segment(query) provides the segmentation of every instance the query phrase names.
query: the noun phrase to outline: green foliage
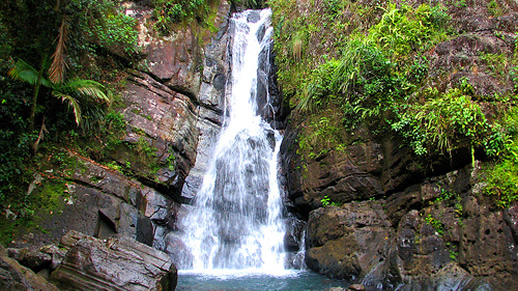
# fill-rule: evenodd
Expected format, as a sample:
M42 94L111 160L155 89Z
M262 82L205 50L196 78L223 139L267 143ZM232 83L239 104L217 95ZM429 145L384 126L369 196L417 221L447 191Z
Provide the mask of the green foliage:
M310 74L307 89L300 97L299 109L315 109L324 108L331 102L341 105L344 113L345 126L350 127L364 121L379 123L379 119L387 113L395 109L415 88L415 84L420 84L427 74L427 61L425 57L419 57L409 58L408 52L424 50L447 37L444 27L450 18L442 6L431 7L424 4L415 9L407 5L398 8L394 5L389 5L379 23L371 28L367 37L361 34L349 36L349 40L340 48L341 54L338 59L332 59L321 64Z
M434 203L438 203L442 201L447 201L452 199L456 197L459 197L456 193L448 191L443 188L441 188L441 195L437 198L436 199Z
M495 77L499 78L504 78L504 77L509 75L509 73L508 69L511 65L509 60L505 54L498 54L484 53L480 55L480 59L485 62L490 71Z
M503 15L504 14L504 10L502 6L495 0L492 0L487 3L487 8L489 13L494 17L498 17Z
M176 167L175 161L176 163L176 158L172 149L171 147L168 152L168 156L166 160L166 166L170 171L174 171Z
M369 30L369 38L385 50L396 59L406 58L409 51L426 50L432 45L437 43L445 38L445 30L443 29L449 20L449 15L445 12L445 8L439 5L431 7L426 4L420 5L417 9L413 9L411 6L404 4L398 9L395 4L389 4L380 22Z
M454 6L458 8L463 8L467 7L467 5L466 0L453 0L451 1Z
M518 159L508 156L503 158L495 164L486 170L486 177L484 191L486 195L494 196L497 205L503 208L510 207L511 203L518 200L518 175L516 174L518 170ZM518 151L515 151L514 154L518 154Z
M3 18L2 14L0 12L0 39L4 40L0 43L0 69L1 69L7 66L7 61L10 56L11 56L12 46L12 41L9 36L8 29L4 22L2 18Z
M483 190L485 194L495 197L496 204L503 208L509 207L511 203L518 200L518 175L515 174L518 173L518 107L511 107L501 119L502 124L498 127L498 135L491 141L496 140L502 145L502 149L494 152L498 155L498 159L484 170L485 180L484 179L485 186Z
M91 41L107 48L114 46L121 46L128 53L133 53L137 52L137 40L138 32L136 28L137 21L121 12L119 0L72 0L67 2L63 9L67 9L72 12L71 18L76 21L71 25L74 32L81 35L75 35L73 39L80 39L85 36Z
M448 206L452 206L454 209L457 218L460 225L462 226L462 216L463 212L462 199L460 195L454 192L449 191L443 188L441 188L441 192L440 196L435 199L431 204L437 204L444 203Z
M59 210L63 206L63 202L66 197L67 190L66 183L63 179L59 178L49 179L42 180L42 183L31 195L30 199L33 200L28 204L30 204L34 212L40 211L41 212L53 213Z
M108 163L107 162L106 166L111 169L115 171L122 172L123 172L123 170L122 166L120 166L116 161L112 161Z
M397 116L396 121L391 124L393 130L400 133L408 142L411 147L417 155L443 153L447 153L451 154L452 151L462 147L476 147L482 145L489 140L493 132L487 120L481 111L480 106L471 100L470 96L465 95L458 89L452 89L445 93L441 94L432 91L429 100L423 104L402 105L400 110L396 111Z
M311 73L319 65L331 59L337 59L338 48L334 45L346 41L353 25L360 22L359 17L352 17L344 14L346 8L354 10L354 5L348 5L348 1L339 0L335 1L309 2L302 3L292 0L272 0L267 2L273 11L273 21L275 37L276 63L279 67L278 77L284 93L293 105L297 105L299 101L307 92L307 87L315 73ZM305 10L312 13L300 13L303 5Z
M299 131L297 138L299 145L298 152L303 161L317 159L332 150L342 150L356 138L352 135L357 131L343 132L358 127L373 132L399 136L403 142L401 146L411 148L420 160L428 161L447 154L453 160L455 151L471 150L472 165L475 166L475 151L478 158L485 157L491 160L491 168L485 171L485 193L494 196L499 206L506 207L518 198L516 175L518 167L518 122L515 95L518 91L517 54L494 54L482 49L476 65L456 68L454 72L429 72L434 47L458 32L450 24L449 11L441 4L413 4L377 1L365 5L355 1L342 0L298 2L293 0L271 0L267 3L272 6L276 57L279 83L290 105L296 108L292 117ZM500 82L515 85L514 91L502 96L479 96L483 90L472 85L467 77L456 79L458 70L476 75L479 66L487 68L489 74ZM460 220L463 210L459 195L443 193L438 202L451 204ZM496 17L507 13L500 1L487 1L488 12ZM467 5L466 1L443 3L455 12ZM495 30L494 35L509 43L508 35ZM437 82L442 84L451 82L452 87L434 87ZM439 228L440 223L430 217L429 222Z
M104 87L100 83L91 80L73 79L58 83L54 83L47 80L41 76L41 72L39 72L23 60L18 60L9 71L9 74L13 79L26 82L34 86L33 110L30 122L34 122L33 118L35 113L34 111L36 107L39 88L40 85L51 88L51 92L53 96L68 104L73 112L75 121L78 126L81 124L82 116L80 103L83 103L83 106L89 105L93 106L97 103L110 103L110 100L104 91ZM95 120L91 122L96 122Z
M124 51L130 55L139 53L140 51L138 44L138 32L136 28L137 20L122 13L118 13L116 14L111 14L107 15L107 18L102 21L97 21L91 31L89 29L90 37L98 39L100 45L107 48L113 48L122 47Z
M0 147L2 150L0 153L0 207L6 207L12 204L13 209L23 208L25 187L29 180L31 174L26 168L26 163L30 158L32 150L32 145L38 136L25 133L19 135L12 131L8 130L0 129Z
M428 214L424 219L426 223L432 226L439 235L443 235L444 233L444 229L443 225L441 221L435 218L430 214Z
M140 137L136 144L134 146L135 149L138 154L147 158L155 158L156 156L156 148L152 147L147 140L142 137Z
M321 199L321 203L323 207L326 207L330 205L331 201L331 199L326 195L327 196L323 196L325 197Z
M332 201L331 200L327 195L325 197L320 200L322 205L322 207L333 206L335 206L340 207L340 203L339 203Z
M306 131L299 133L298 137L299 147L297 153L302 156L304 160L314 159L323 155L333 149L343 150L345 141L344 140L343 128L341 124L341 120L338 113L335 113L330 109L325 112L325 116L317 117L319 116L313 116L306 122L308 127Z
M124 116L121 112L117 112L117 111L112 110L107 113L105 120L106 124L107 133L111 135L119 132L124 130L126 127L127 122L124 118Z
M266 7L266 5L265 0L231 0L228 2L230 2L234 5L246 8L247 9L261 9Z
M168 35L171 31L172 27L175 23L186 22L192 20L196 20L199 24L204 23L205 18L207 17L210 11L210 0L152 0L154 8L153 14L157 20L154 27L163 34Z
M456 261L458 256L458 251L455 251L451 249L449 249L450 258L452 261Z

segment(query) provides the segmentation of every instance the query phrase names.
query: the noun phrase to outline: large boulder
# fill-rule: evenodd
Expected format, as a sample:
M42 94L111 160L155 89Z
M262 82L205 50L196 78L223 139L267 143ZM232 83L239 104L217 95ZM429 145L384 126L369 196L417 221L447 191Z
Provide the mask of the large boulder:
M346 278L350 280L360 280L366 276L375 277L371 280L378 279L377 284L381 284L385 287L392 288L398 285L401 281L397 269L394 233L392 226L379 203L374 204L367 202L346 204L341 207L329 206L312 211L308 223L306 237L306 262L308 267L321 273L338 278Z
M62 264L50 275L50 281L63 290L174 290L177 282L177 272L176 268L167 254L140 243L134 240L123 237L117 237L107 240L102 240L76 232L71 231L62 238L62 247L69 249Z

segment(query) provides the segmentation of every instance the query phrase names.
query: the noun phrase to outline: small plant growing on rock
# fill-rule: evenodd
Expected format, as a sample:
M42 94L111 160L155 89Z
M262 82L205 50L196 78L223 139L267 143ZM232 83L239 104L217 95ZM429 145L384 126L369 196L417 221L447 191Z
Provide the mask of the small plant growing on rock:
M442 222L436 219L430 214L429 214L424 219L426 223L432 226L439 235L443 235L444 233Z
M337 207L341 206L341 204L336 202L331 201L331 199L326 195L325 197L320 200L323 207L326 207L330 205L333 206L339 206Z
M327 196L323 196L325 197L321 199L321 203L323 207L328 207L326 206L330 205L331 201L329 197L326 195Z

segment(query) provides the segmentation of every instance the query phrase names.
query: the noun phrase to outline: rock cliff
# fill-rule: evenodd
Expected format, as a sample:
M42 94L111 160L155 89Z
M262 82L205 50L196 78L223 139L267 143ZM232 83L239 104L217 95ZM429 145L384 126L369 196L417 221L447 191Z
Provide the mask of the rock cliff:
M340 148L315 147L310 155L303 155L301 136L308 136L319 128L310 124L308 115L298 107L291 112L281 153L286 182L286 204L297 222L285 240L289 250L305 249L305 262L310 269L332 277L343 278L360 283L373 290L439 290L504 289L514 285L518 280L515 221L517 217L514 204L504 209L496 205L493 198L482 193L484 174L481 161L471 165L469 148L460 148L448 156L439 156L427 161L415 155L399 136L387 130L373 130L372 126L363 124L351 130L340 128L343 122L332 123L334 109L330 105L328 111L315 114L321 123L330 124L342 141ZM475 1L464 6L445 4L451 16L451 23L460 33L424 52L429 61L426 80L431 81L426 85L443 89L456 87L465 79L472 85L476 97L513 94L514 82L504 81L494 74L483 59L485 54L512 55L515 49L516 4L507 2L501 5L506 12L495 16L484 1ZM294 16L311 18L310 6L329 7L305 2L296 4ZM345 17L352 27L355 23L354 10L351 3L338 17ZM482 105L486 117L494 113L489 103ZM475 159L486 160L486 155L476 151ZM279 27L288 22L279 15ZM304 234L300 229L305 229L305 246L300 245ZM421 2L411 4L417 7Z

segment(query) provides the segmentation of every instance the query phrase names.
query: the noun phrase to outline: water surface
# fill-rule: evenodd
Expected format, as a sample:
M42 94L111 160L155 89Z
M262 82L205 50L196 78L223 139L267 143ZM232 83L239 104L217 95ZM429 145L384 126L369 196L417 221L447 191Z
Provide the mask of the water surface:
M305 291L306 290L325 290L334 287L341 287L345 288L350 284L346 281L329 278L309 271L287 271L282 274L265 274L255 273L251 270L247 270L239 273L227 273L223 271L219 272L216 271L210 274L197 274L184 271L179 272L177 290L182 291L217 291L232 291L236 290L245 291L268 290Z

